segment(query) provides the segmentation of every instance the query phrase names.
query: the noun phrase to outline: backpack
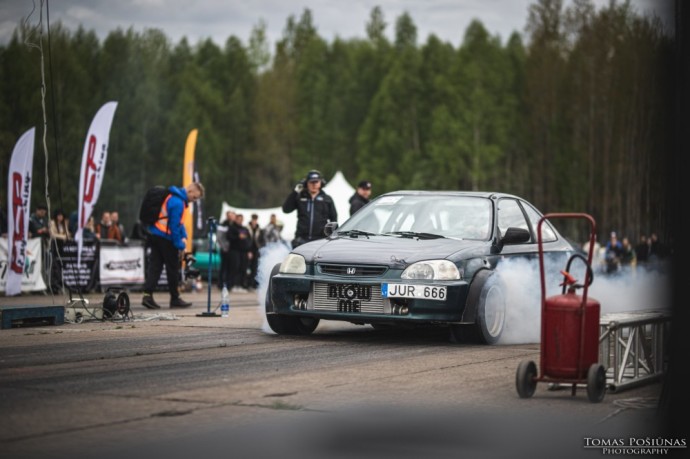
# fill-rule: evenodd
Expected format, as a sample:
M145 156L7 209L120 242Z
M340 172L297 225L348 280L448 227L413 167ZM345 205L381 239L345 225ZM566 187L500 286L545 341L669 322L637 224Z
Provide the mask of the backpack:
M147 191L142 201L139 213L139 219L143 224L150 225L155 223L158 219L162 205L165 200L170 193L168 189L162 186L154 186Z

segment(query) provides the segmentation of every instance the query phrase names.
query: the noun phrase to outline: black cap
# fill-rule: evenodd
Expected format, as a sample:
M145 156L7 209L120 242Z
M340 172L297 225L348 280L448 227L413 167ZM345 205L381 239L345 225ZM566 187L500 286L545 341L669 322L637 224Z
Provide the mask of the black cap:
M359 182L358 187L359 188L367 189L371 189L372 185L370 181L364 180Z
M316 170L313 170L307 173L306 180L307 182L314 181L318 181L322 180L322 177L320 172Z

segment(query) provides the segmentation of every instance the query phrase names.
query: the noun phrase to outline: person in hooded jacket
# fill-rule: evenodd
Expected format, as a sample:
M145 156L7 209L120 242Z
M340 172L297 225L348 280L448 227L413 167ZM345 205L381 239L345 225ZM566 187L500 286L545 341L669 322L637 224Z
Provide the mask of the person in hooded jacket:
M293 248L305 243L325 237L324 229L327 222L337 222L337 213L334 202L331 196L324 192L322 187L326 184L320 172L316 170L311 170L304 179L298 183L294 189L287 197L282 206L283 212L288 213L297 210L297 223L295 237L292 243Z
M349 211L351 216L360 209L369 203L371 194L372 185L370 181L364 180L359 183L355 192L349 199L350 207Z
M184 258L187 235L183 220L184 215L188 210L188 204L204 197L204 186L198 182L194 182L183 188L174 186L169 187L169 193L162 205L158 219L155 223L147 227L149 233L148 242L151 251L147 274L144 287L144 294L142 300L142 305L150 309L159 309L160 305L153 299L153 292L158 282L164 265L166 269L171 308L190 307L191 303L184 301L180 296L178 288L181 262Z

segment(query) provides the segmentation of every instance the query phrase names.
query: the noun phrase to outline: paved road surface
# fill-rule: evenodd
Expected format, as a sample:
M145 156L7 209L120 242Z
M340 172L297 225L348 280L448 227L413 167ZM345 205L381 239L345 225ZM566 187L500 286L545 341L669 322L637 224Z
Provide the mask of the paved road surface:
M656 409L662 386L660 382L606 396L601 404L588 403L584 387L572 398L570 390L550 391L541 383L533 399L521 400L515 390L515 370L522 359L539 360L539 345L474 346L450 344L444 330L377 331L367 326L323 322L311 337L282 337L265 332L256 294L232 294L230 318L203 318L196 315L207 310L206 292L185 295L195 303L191 309L150 311L140 306L140 294L131 294L135 321L98 322L0 330L0 449L2 457L97 458L180 457L440 457L600 457L601 449L584 449L585 437L658 436L662 423ZM63 297L0 298L3 304L63 304ZM102 295L90 295L92 304L102 300ZM213 308L220 294L213 292Z

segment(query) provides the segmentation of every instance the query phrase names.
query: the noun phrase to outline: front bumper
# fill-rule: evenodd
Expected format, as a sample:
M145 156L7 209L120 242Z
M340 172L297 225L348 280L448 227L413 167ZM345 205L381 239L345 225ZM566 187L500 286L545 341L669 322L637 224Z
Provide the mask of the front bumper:
M412 322L421 323L460 323L464 309L469 288L468 282L464 280L436 282L430 281L405 281L406 285L412 283L421 286L446 286L446 296L444 300L435 300L415 298L381 298L381 283L403 283L398 279L352 279L334 278L322 276L279 274L272 278L269 294L270 304L267 304L267 313L310 317L328 320L338 320L356 323Z

